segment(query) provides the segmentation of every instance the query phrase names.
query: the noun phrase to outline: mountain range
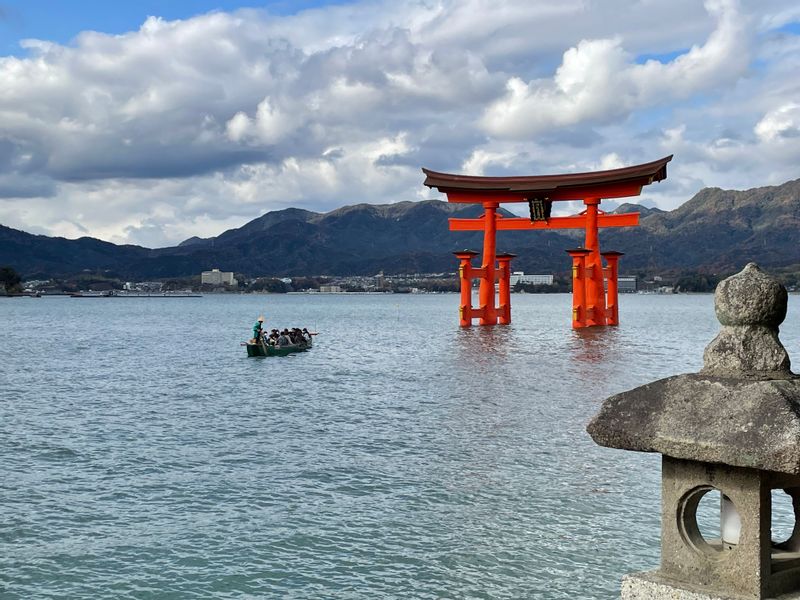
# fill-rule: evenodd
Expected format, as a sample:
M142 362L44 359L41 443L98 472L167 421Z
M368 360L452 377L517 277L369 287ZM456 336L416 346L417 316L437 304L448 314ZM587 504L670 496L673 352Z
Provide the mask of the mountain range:
M464 248L481 249L482 232L449 232L446 220L451 217L476 217L482 212L479 206L451 204L436 200L381 205L357 204L322 213L293 208L269 212L246 224L211 238L191 238L174 247L152 249L131 245L118 245L87 237L74 240L30 234L0 225L0 266L9 265L28 278L67 276L86 271L109 271L121 278L137 280L189 276L213 268L254 276L355 275L454 271L457 263L451 251ZM640 212L640 227L600 230L601 249L623 251L622 272L668 273L689 270L714 273L733 271L753 260L768 268L800 268L800 179L783 184L740 191L705 188L675 210L665 211L624 203L615 212ZM564 250L581 244L580 230L499 232L497 249L518 254L512 267L529 272L566 272L570 264Z

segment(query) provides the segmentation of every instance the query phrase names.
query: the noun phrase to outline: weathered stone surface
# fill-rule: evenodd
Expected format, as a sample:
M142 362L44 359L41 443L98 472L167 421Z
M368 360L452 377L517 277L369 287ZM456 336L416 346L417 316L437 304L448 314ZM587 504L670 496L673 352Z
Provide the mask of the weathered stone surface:
M778 327L785 319L787 307L787 290L778 281L762 272L755 263L749 263L741 272L720 282L715 293L715 310L722 327L716 338L709 344L704 353L704 367L702 372L713 375L746 378L791 378L790 360L778 337Z
M605 401L600 411L588 425L587 430L597 444L608 447L647 452L658 452L672 457L795 474L800 474L800 381L793 379L754 380L712 377L696 373L663 379L614 396Z
M755 326L723 326L719 334L707 347L704 353L704 367L701 372L706 374L751 379L789 379L794 377L790 370L790 358L779 340L777 330L757 325Z
M741 600L742 596L721 595L712 590L695 587L688 587L683 583L678 585L670 580L659 575L657 571L646 572L628 575L623 578L621 596L622 600ZM775 597L775 600L800 600L800 593L792 593Z
M767 471L664 457L662 461L662 521L660 575L684 586L698 586L705 590L715 590L719 595L740 596L751 600L767 598L798 590L798 553L772 550L770 520L771 490L779 487L800 485L800 476L780 475ZM697 512L700 500L713 489L726 497L732 510L738 515L738 531L730 542L723 543L716 537L705 537L697 523Z
M760 325L776 328L785 320L787 308L787 292L784 286L774 278L762 272L755 263L748 263L742 271L720 282L715 293L715 309L717 317L721 324L727 326Z

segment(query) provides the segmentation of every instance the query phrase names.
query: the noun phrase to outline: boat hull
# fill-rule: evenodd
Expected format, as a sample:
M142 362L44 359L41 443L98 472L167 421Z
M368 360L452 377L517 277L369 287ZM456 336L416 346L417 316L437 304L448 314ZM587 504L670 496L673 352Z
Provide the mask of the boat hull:
M282 356L286 356L290 354L307 351L312 347L312 343L308 341L308 343L278 347L261 344L246 343L248 357L261 357Z

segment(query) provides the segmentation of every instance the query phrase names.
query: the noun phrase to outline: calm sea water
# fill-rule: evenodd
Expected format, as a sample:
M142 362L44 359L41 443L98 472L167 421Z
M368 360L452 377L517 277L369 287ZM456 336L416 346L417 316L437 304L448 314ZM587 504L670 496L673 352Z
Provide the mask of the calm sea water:
M620 328L574 332L569 326L570 300L567 295L514 295L514 323L507 327L458 329L456 295L278 296L207 296L196 299L7 299L0 302L0 594L4 598L616 598L621 574L654 567L658 560L660 458L596 447L583 429L606 396L664 376L699 369L704 346L716 333L712 296L622 296ZM253 320L264 312L268 326L303 326L320 331L313 351L285 358L248 359L239 342L249 337ZM800 302L793 296L781 339L800 364Z

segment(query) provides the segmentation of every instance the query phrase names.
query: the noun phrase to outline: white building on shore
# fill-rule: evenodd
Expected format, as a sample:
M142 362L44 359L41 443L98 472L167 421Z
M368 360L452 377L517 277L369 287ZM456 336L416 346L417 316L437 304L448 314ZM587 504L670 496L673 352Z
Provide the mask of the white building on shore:
M233 272L222 272L218 269L213 269L210 271L203 271L201 274L201 284L216 285L223 285L234 286L238 285L238 281L235 278Z
M513 272L510 277L510 286L512 287L519 283L538 285L553 285L554 277L552 274L529 274L527 275L523 272L519 271L517 272Z

